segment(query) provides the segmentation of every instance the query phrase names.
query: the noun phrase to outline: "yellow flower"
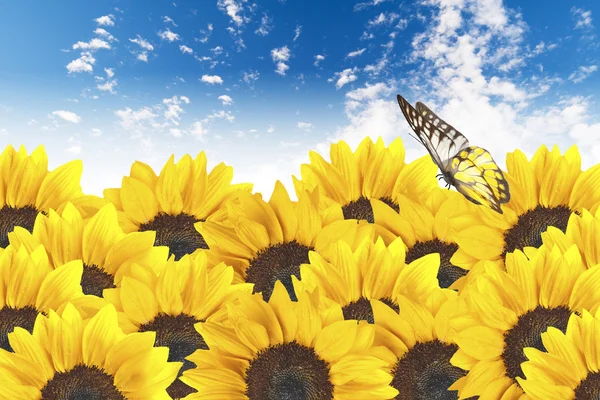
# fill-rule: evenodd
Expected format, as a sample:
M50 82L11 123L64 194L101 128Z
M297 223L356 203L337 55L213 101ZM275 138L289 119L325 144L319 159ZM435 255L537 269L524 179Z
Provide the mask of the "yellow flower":
M197 324L196 328L208 344L209 350L198 350L188 359L196 364L196 368L185 371L180 379L198 391L187 399L274 399L295 398L302 394L306 398L342 400L347 399L392 399L398 392L389 386L391 376L384 369L389 365L380 358L372 345L374 338L374 325L353 320L344 321L338 315L324 318L320 311L318 291L313 292L305 291L300 293L297 302L291 301L281 282L277 282L269 302L265 303L260 295L245 294L227 305L227 319L221 323L207 322Z
M130 275L123 277L120 288L104 290L105 298L116 306L119 315L120 325L125 333L156 331L155 346L165 346L170 349L169 361L183 362L179 375L184 371L194 367L193 363L184 359L198 349L207 349L206 344L202 337L194 328L194 324L201 321L219 320L219 310L225 302L233 298L240 292L252 292L252 284L232 284L234 273L233 268L222 263L208 269L206 254L200 253L196 256L187 255L176 262L173 257L159 266L159 275L154 274L146 269L134 264ZM195 391L179 380L175 380L167 389L167 393L174 399L182 398Z
M106 204L90 219L86 222L74 206L68 203L60 214L51 210L47 216L39 215L36 220L33 233L19 227L9 235L11 246L24 247L31 251L42 244L46 249L52 265L57 267L73 260L81 260L83 264L83 274L80 281L84 294L102 297L104 289L113 288L120 284L122 277L128 273L134 262L152 269L158 262L167 260L168 247L154 247L155 235L154 231L126 233L120 228L115 207L111 204Z
M523 392L516 378L524 378L521 365L525 360L524 348L529 347L541 348L540 334L550 326L564 331L571 314L585 310L595 311L600 305L600 293L597 289L597 283L600 278L600 265L589 269L583 263L576 245L562 254L558 248L549 249L542 245L539 249L526 248L527 255L519 250L507 255L506 272L487 260L482 270L462 291L463 310L450 320L457 333L455 337L459 349L451 361L453 365L469 370L468 375L455 383L452 388L459 390L460 400L478 395L482 398L507 399L519 399Z
M371 238L366 238L355 251L345 242L334 243L329 254L329 261L314 251L309 254L310 264L302 264L300 271L302 280L296 291L301 287L312 289L317 286L326 298L341 308L344 319L352 319L365 320L373 324L373 315L370 303L372 299L379 300L398 311L398 296L403 295L416 302L421 302L436 310L446 299L453 292L439 287L437 279L440 258L438 254L430 254L416 260L409 264L405 264L405 246L401 239L397 238L387 247L380 237L375 244Z
M219 210L227 200L235 196L237 191L251 191L252 184L231 184L233 176L233 168L221 163L207 174L207 160L204 152L200 152L194 160L187 153L178 163L174 163L174 156L170 156L158 177L149 165L136 161L131 168L130 175L123 178L121 188L105 189L104 194L105 198L116 206L119 212L119 219L124 232L145 231L156 231L156 246L169 246L169 256L174 254L178 260L185 254L192 254L200 249L208 249L207 245L201 234L193 227L197 221L209 221L219 219Z
M407 248L406 253L406 262L409 263L428 254L438 253L440 257L440 265L437 277L439 282L439 286L443 288L461 288L463 279L460 279L467 274L469 265L463 266L452 264L451 259L458 249L456 236L457 232L468 227L473 219L468 216L475 216L473 205L460 193L443 189L434 189L420 202L413 201L405 196L398 196L398 203L402 211L399 215L381 201L372 200L373 210L377 223L375 227L377 233L388 243L398 237L402 238Z
M74 307L68 304L61 313L50 310L47 316L38 315L32 333L19 327L8 336L14 353L0 349L0 400L71 399L170 399L164 390L175 378L181 363L167 361L169 351L166 347L153 348L155 332L125 334L118 326L117 313L112 305L107 305L89 320L83 320Z
M375 321L376 337L374 345L383 345L391 350L390 371L393 377L390 385L399 392L397 399L443 399L456 398L456 392L450 386L468 373L464 369L452 365L450 361L458 349L454 336L455 332L448 323L448 318L458 312L456 291L452 293L436 310L430 310L422 304L415 302L404 296L399 296L398 301L400 310L400 314L379 300L371 300Z
M541 351L535 348L524 348L525 354L528 360L522 364L522 369L527 379L516 378L531 400L560 400L593 399L600 391L600 355L597 350L600 333L600 313L596 312L595 316L584 310L581 317L574 314L570 317L565 333L552 327L540 335L545 351Z
M586 266L590 268L600 263L600 208L598 208L594 215L586 210L582 211L581 215L571 214L565 233L556 227L549 227L547 231L541 234L542 238L543 244L550 248L557 247L563 252L567 250L575 244L580 251L581 256Z
M545 146L541 146L529 162L520 150L507 154L506 160L507 170L504 174L510 187L511 201L503 206L503 214L496 213L483 207L475 207L477 217L469 213L471 225L457 233L456 237L459 249L450 261L469 270L480 260L490 260L502 267L507 253L527 247L538 247L542 244L541 235L550 226L556 227L564 232L570 217L574 212L581 213L584 208L594 213L600 204L600 164L582 172L580 156L576 146L572 146L563 156L556 145L551 152Z
M301 180L293 178L297 193L318 188L322 196L319 208L333 212L346 219L362 219L371 223L375 222L371 203L372 199L382 201L397 212L399 211L398 196L403 195L418 201L433 188L440 188L436 178L437 167L428 155L408 164L405 163L405 151L401 139L397 138L387 148L380 137L375 144L368 136L361 143L353 153L350 147L343 140L330 146L330 162L325 161L322 156L312 150L309 154L310 164L301 165Z
M31 332L38 314L47 313L51 310L61 310L68 302L83 297L80 283L83 268L81 261L77 260L69 262L59 267L55 268L50 264L47 255L43 246L39 246L30 253L25 248L17 249L9 245L0 255L0 348L11 351L7 336L16 327L21 327Z
M44 147L39 145L29 156L25 148L21 146L18 152L9 144L0 156L0 247L5 248L8 244L8 233L13 231L16 225L31 231L38 213L46 213L51 209L57 210L68 201L83 196L80 183L82 171L82 162L78 160L71 161L49 172L48 167L48 159Z
M329 223L318 213L318 200L315 192L300 192L298 202L292 202L282 183L278 181L269 202L264 201L260 194L241 193L237 200L227 203L227 214L221 223L209 221L198 223L197 228L211 248L206 252L212 263L224 262L233 266L237 274L237 281L254 283L255 292L260 292L268 299L277 280L281 280L292 297L294 291L291 280L292 275L300 279L300 265L309 262L309 252L313 250L325 254L331 244L341 239L355 245L367 236L374 240L374 231L368 223L359 223L355 220L340 220Z

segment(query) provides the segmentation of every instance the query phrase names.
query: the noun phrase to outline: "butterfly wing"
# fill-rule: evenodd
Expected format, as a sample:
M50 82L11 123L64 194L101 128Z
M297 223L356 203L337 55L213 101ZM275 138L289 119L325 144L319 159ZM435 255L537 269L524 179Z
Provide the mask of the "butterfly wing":
M453 157L450 163L450 173L453 178L453 184L459 192L472 202L480 205L484 204L501 214L503 213L500 204L507 203L510 199L510 195L509 186L502 172L493 159L490 153L481 147L471 146L460 151L457 155Z
M425 105L420 102L416 102L416 108L417 114L423 117L423 130L427 138L437 153L442 163L441 168L444 172L448 172L450 168L450 164L453 157L462 150L469 146L469 142L465 136L452 126L443 120L433 112Z
M418 113L412 105L401 96L397 94L397 99L401 110L407 121L417 136L412 136L426 147L432 158L439 168L443 169L444 164L435 147L424 130L424 117Z

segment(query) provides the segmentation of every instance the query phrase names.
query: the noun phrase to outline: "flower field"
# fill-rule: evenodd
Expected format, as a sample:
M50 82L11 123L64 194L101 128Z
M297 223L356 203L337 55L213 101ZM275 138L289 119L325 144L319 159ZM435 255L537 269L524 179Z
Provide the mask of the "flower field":
M347 400L411 399L552 400L600 399L600 164L582 171L579 150L540 147L530 160L519 149L507 155L504 176L510 187L510 201L502 205L502 213L474 204L456 191L439 187L436 167L429 154L407 164L401 139L388 143L366 139L353 151L345 142L332 143L328 160L313 151L294 183L295 197L279 182L273 182L273 193L254 193L252 183L232 184L234 170L223 163L208 171L205 152L168 160L160 172L136 161L119 188L105 188L102 198L82 193L80 182L83 166L77 159L49 172L46 150L6 147L0 157L0 400L58 399Z

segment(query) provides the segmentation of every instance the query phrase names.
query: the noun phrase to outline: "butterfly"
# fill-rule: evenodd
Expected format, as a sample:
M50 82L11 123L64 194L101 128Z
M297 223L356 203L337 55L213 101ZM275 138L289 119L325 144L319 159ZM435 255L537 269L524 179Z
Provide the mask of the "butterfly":
M448 188L452 185L470 201L478 205L486 205L496 212L503 214L501 204L509 202L510 198L509 186L502 172L488 151L480 147L470 145L466 137L456 129L440 118L421 102L416 102L416 109L401 96L397 94L397 99L403 114L417 137L410 135L424 145L442 173L437 175L438 179L444 179Z

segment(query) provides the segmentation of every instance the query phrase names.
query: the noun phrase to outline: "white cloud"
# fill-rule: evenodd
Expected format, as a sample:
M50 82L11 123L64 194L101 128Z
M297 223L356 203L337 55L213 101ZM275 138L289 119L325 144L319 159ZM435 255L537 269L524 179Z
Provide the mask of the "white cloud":
M222 78L220 76L216 75L204 75L201 77L201 81L212 85L217 84L222 84L223 82Z
M75 113L70 111L62 110L52 111L51 115L59 118L65 121L77 124L81 121L81 117Z
M227 14L236 25L241 26L244 22L244 18L240 14L242 10L240 3L234 0L218 0L217 5L219 9Z
M207 131L203 126L201 122L199 121L195 121L191 126L189 131L191 135L199 139L206 135Z
M150 107L143 107L135 111L129 107L115 111L115 115L120 119L119 124L123 129L140 134L149 127L157 128L161 126L154 120L157 116Z
M590 76L593 72L597 71L598 67L595 65L592 65L588 66L581 66L574 72L569 75L568 80L569 80L575 83L579 83L583 81Z
M345 85L354 81L358 78L355 74L358 70L357 66L352 68L349 68L335 74L338 78L336 82L336 88L339 89ZM330 79L331 82L334 79Z
M216 46L216 47L209 50L216 56L222 54L223 50L223 47L221 46Z
M297 25L295 29L295 35L293 39L293 41L296 41L299 37L301 33L302 26L298 25Z
M399 19L400 15L396 13L393 12L389 13L385 13L381 12L377 17L372 20L369 21L367 25L374 26L385 24L390 24L394 22L395 20Z
M162 17L165 24L170 23L174 26L176 27L178 26L171 18L167 16L164 16Z
M315 126L311 123L305 122L297 122L297 126L299 129L307 131L307 132L312 130L314 127Z
M148 62L148 52L146 52L144 51L137 54L136 58L141 61L146 62Z
M118 41L115 37L110 34L109 32L102 28L96 28L93 32L99 36L106 38L109 41Z
M179 122L181 119L181 114L185 112L181 106L182 103L189 104L190 100L185 96L180 96L179 99L176 95L171 98L167 98L163 99L163 104L167 106L167 108L164 113L165 120L179 126Z
M393 87L383 82L379 82L375 84L366 83L364 87L353 90L346 93L346 96L349 100L357 102L369 101L373 101L383 95L388 96L392 95L393 91Z
M101 91L107 91L113 94L115 94L114 88L117 86L117 80L109 80L105 82L105 83L97 85L97 89Z
M178 138L183 136L184 131L180 129L174 128L170 128L169 131L170 134L174 137Z
M363 49L356 50L349 53L348 54L346 57L350 58L358 56L363 54L366 50L366 48L361 48Z
M70 62L66 67L70 74L75 73L87 72L89 73L93 72L93 65L95 64L96 60L91 53L87 52L82 52L80 58L77 59Z
M290 56L290 51L287 46L283 46L282 48L276 48L271 50L271 55L272 59L276 64L276 73L280 74L280 75L284 76L289 67L285 62L289 60Z
M114 16L111 14L108 15L99 17L95 19L98 25L103 26L114 26Z
M85 42L79 41L71 47L76 50L78 49L85 50L96 51L100 49L112 49L109 43L103 40L96 38L92 38L89 42Z
M230 96L226 95L222 95L217 98L220 100L221 100L223 105L230 105L233 103L233 99Z
M575 29L583 29L593 27L592 22L591 11L587 11L581 8L575 7L571 7L571 13L575 22Z
M76 155L81 153L82 149L81 141L76 139L74 139L76 138L72 136L68 138L68 143L71 145L65 149L65 152Z
M179 47L182 52L182 53L186 54L184 53L192 54L193 52L193 50L189 47L184 45L180 45Z
M255 30L255 33L259 35L264 36L268 35L273 28L272 23L272 19L266 14L268 13L264 13L262 18L261 19L261 23L258 29Z
M106 73L108 78L112 78L114 75L114 68L104 68L105 73Z
M217 112L213 112L212 114L208 115L206 120L220 119L224 119L230 122L233 122L235 118L231 113L230 111L221 110Z
M180 39L179 35L178 34L173 32L169 29L168 28L164 31L159 31L158 35L161 39L166 40L170 42L172 42Z
M199 39L194 39L202 43L206 43L211 35L213 30L213 25L209 23L206 30L201 29L200 32L202 35L203 33L203 37Z
M98 137L102 135L103 133L103 131L101 129L97 128L92 128L91 131L91 136L94 137Z
M30 126L38 124L38 121L35 119L31 119L28 121L28 125Z
M248 72L243 72L243 77L242 79L251 87L253 87L255 82L259 79L260 73L257 71L252 71Z
M375 6L390 0L374 0L370 1L358 3L354 6L354 11L359 11L365 8L373 6Z
M325 58L325 56L321 55L317 55L314 57L315 59L314 65L317 66L319 65L320 61L324 60Z
M134 39L129 39L130 42L137 44L142 48L149 51L153 51L155 49L154 48L148 41L144 39L139 35L136 35L138 36Z

